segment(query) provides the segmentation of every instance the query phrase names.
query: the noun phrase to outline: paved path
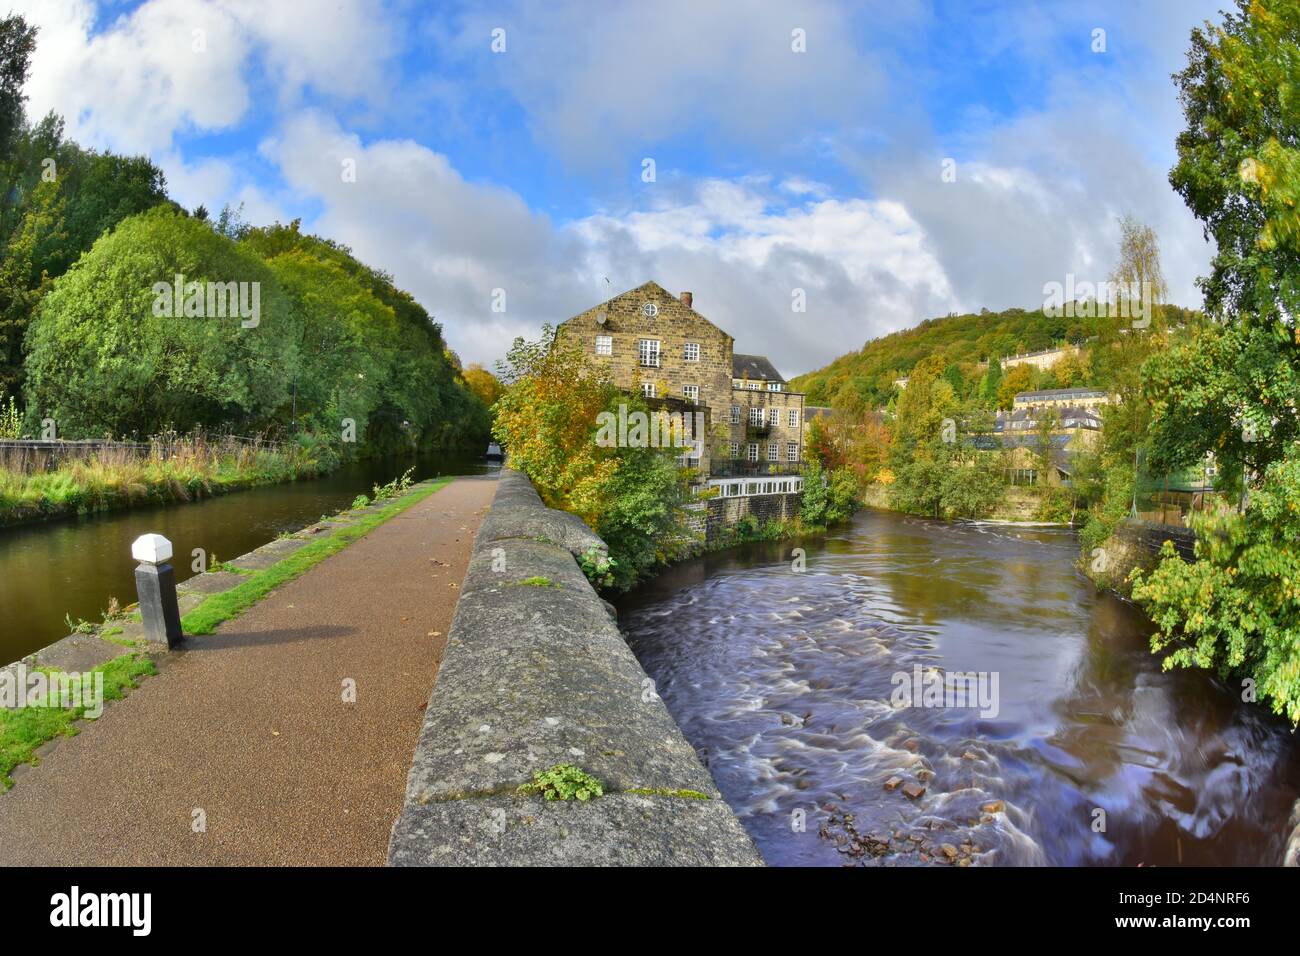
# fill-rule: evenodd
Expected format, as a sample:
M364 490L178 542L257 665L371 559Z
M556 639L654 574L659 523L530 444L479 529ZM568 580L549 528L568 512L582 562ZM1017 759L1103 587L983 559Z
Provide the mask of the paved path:
M495 492L496 481L463 478L453 482L302 575L208 637L191 638L123 702L110 703L98 722L82 722L79 736L61 740L38 766L15 773L16 786L0 797L0 864L135 865L382 865L391 827L402 805L408 769L476 530ZM343 703L343 681L356 681L356 703ZM193 833L194 810L206 813L206 833Z

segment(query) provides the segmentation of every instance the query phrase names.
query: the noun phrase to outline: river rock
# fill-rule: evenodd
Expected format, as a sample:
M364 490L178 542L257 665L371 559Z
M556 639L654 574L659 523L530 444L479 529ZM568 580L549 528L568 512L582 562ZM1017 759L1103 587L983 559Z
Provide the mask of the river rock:
M903 786L903 793L909 798L913 800L918 799L926 793L926 788L914 782Z
M958 855L958 852L956 847L949 843L941 844L941 853L951 861L956 859Z
M1005 811L1005 803L1001 800L995 800L982 805L981 809L984 813L991 814L1001 813Z
M895 776L891 776L884 784L884 788L888 791L895 791L903 782L902 778Z

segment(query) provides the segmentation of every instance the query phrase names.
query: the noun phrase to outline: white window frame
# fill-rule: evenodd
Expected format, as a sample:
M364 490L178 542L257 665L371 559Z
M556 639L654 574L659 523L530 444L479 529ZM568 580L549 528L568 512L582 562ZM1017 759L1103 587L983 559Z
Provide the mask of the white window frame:
M751 406L749 410L748 421L751 426L762 426L764 423L764 409L760 406Z
M640 367L659 368L661 360L661 340L649 339L638 339L638 363Z
M685 399L693 404L699 404L699 385L683 385L683 394Z
M749 382L748 389L752 391L758 391L762 390L762 382Z
M748 443L747 450L747 460L752 463L757 463L759 460L759 448L758 443Z
M595 335L595 354L601 356L613 356L613 337L610 335Z
M779 392L783 390L783 387L781 383L768 383L766 387L768 391L775 392Z
M739 458L739 441L732 440L729 444L730 458L734 460Z
M799 414L797 409L790 409L788 413L788 425L792 428L797 428L799 424Z
M776 426L780 424L780 409L776 407L769 408L768 421L768 425Z
M683 350L683 361L696 362L700 361L701 348L699 342L685 342Z
M769 441L767 444L767 462L779 462L779 441Z
M787 442L787 462L792 463L798 462L799 458L799 446L797 442Z
M741 406L733 404L731 407L731 413L730 420L732 424L739 424L741 420L740 416Z
M654 382L643 382L641 385L641 390L643 397L650 398L656 398L656 387Z

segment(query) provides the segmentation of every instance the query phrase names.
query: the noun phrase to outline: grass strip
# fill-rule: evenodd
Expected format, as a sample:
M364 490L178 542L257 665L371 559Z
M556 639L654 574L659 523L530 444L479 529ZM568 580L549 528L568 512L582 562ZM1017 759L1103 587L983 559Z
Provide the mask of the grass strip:
M182 630L187 636L212 634L216 627L250 607L273 590L296 578L312 567L447 484L451 478L441 478L404 496L381 510L358 518L355 522L338 528L326 538L312 543L273 565L250 576L247 580L228 591L208 596L203 602L182 618Z
M34 762L34 751L41 745L57 736L76 736L75 722L84 716L86 707L69 708L34 706L0 709L0 789L8 790L13 784L10 773L17 764ZM121 699L128 688L134 688L138 677L157 673L154 663L139 653L129 653L91 669L104 675L104 701ZM48 674L57 672L53 669L39 668Z

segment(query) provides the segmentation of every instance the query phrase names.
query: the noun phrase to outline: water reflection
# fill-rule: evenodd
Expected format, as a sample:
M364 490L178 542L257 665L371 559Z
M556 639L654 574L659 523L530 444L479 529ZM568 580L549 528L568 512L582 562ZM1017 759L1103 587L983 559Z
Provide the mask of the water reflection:
M631 644L689 739L702 751L720 787L770 862L784 864L1157 864L1198 863L1275 864L1281 861L1288 812L1300 793L1300 751L1288 728L1202 673L1162 672L1147 648L1148 625L1134 608L1096 590L1073 567L1077 539L1066 531L947 524L864 511L849 528L821 539L736 550L681 565L621 602L620 620ZM892 676L918 666L943 672L997 672L1000 692L996 717L963 708L894 708ZM792 547L807 550L806 572L791 572ZM909 784L926 790L914 800L903 792Z

